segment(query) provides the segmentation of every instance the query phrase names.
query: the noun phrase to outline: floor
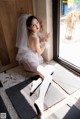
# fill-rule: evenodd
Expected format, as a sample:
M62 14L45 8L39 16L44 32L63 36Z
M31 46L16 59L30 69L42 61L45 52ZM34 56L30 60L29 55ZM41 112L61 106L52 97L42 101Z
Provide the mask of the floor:
M5 92L5 88L6 89L15 85L23 81L29 79L27 78L35 75L33 72L33 74L30 72L26 72L22 66L17 66L19 67L16 67L5 72L2 72L0 75L0 80L3 85L2 89L1 87L0 90L0 94L2 98L3 99L9 113L11 117L11 119L20 119L13 106L12 105L12 104ZM64 94L66 98L53 106L44 112L41 118L42 119L63 119L66 113L69 111L70 107L71 106L71 108L73 104L74 105L80 110L80 102L79 104L80 100L79 102L80 94L80 89L70 95L63 90L60 86L55 83L52 84L55 85L57 89L58 89ZM56 62L52 61L48 63L52 65L58 64ZM59 109L63 108L63 110L62 111ZM51 116L52 113L55 116ZM70 106L66 106L69 104Z

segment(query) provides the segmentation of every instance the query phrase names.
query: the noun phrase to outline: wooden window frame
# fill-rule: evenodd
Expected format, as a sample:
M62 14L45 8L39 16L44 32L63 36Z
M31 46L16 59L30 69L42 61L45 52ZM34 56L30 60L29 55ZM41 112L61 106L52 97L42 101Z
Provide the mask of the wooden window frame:
M59 36L60 22L60 0L52 0L52 4L53 8L52 6L53 13L52 11L53 15L53 60L57 62L72 72L77 75L80 76L80 69L67 61L59 57Z

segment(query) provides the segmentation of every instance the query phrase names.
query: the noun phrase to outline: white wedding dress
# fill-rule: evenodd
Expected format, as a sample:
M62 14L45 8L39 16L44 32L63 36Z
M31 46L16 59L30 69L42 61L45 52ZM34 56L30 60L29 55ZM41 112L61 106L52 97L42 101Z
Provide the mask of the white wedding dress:
M28 46L28 36L26 26L26 22L27 18L31 15L23 14L25 15L21 15L18 21L17 30L17 36L16 47L18 48L18 52L16 58L16 60L20 63L22 63L26 66L24 67L29 67L29 69L33 72L35 72L38 66L43 63L43 57L39 55L38 54L37 52L33 52Z

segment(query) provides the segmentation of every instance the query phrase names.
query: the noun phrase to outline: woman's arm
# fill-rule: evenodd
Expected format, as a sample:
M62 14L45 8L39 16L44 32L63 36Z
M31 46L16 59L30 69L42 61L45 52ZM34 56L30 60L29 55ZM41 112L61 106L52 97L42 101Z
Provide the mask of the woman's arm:
M40 37L41 41L48 41L49 37L50 37L50 33L47 33L44 29L42 21L40 21Z
M49 37L50 37L50 33L44 33L42 39L44 41L48 41Z

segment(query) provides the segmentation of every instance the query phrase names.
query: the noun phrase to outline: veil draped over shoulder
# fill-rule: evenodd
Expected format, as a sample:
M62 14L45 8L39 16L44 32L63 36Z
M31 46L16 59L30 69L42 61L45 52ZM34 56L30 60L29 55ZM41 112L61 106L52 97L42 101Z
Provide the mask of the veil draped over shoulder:
M23 14L23 16L22 14L18 20L17 28L17 32L16 47L18 48L18 52L16 58L17 61L20 62L25 62L23 63L28 64L29 68L32 70L36 69L37 66L43 62L43 57L38 55L38 53L32 51L28 46L28 34L26 24L26 20L27 20L29 16L30 16L32 15Z

